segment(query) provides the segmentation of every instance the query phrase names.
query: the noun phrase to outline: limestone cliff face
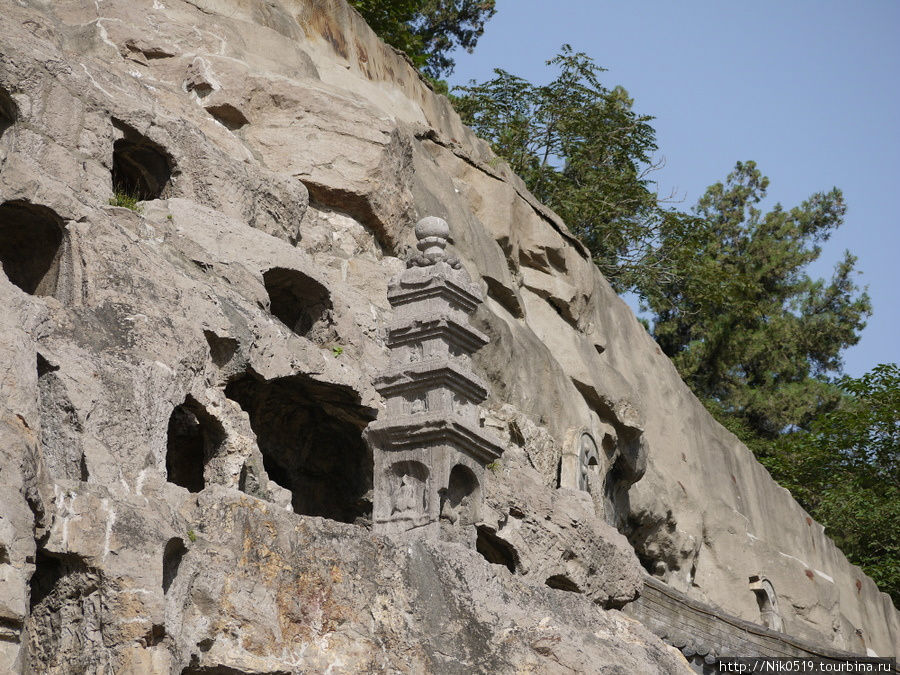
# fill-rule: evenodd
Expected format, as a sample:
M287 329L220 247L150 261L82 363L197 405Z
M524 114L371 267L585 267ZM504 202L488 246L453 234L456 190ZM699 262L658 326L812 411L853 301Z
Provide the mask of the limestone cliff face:
M0 14L0 296L0 662L17 671L253 672L396 670L418 672L584 671L615 663L629 672L681 672L686 662L637 623L617 611L641 589L640 564L677 590L755 622L761 617L748 577L763 576L775 587L785 632L842 650L896 654L900 645L900 618L887 597L845 557L738 441L711 419L558 217L538 203L397 53L383 44L342 0L135 0L6 2ZM475 315L475 326L492 340L474 357L477 374L490 386L482 422L506 447L486 479L475 548L447 541L399 545L371 532L372 456L361 432L384 408L372 382L387 365L388 282L412 252L413 224L427 214L451 223L453 252L488 298ZM115 188L141 197L141 213L108 204Z

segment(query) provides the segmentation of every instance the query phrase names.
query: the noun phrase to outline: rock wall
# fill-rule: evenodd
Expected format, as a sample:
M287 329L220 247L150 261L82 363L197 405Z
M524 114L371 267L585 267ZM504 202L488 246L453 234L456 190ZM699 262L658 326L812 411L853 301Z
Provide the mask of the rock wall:
M637 619L669 644L678 647L699 672L705 666L709 672L719 656L742 657L765 656L787 658L842 660L852 656L851 652L833 650L792 637L782 632L751 622L743 621L714 607L693 600L651 577L647 577L640 598L627 606L625 613ZM861 639L856 653L866 652Z
M80 669L174 672L398 669L439 671L584 670L595 663L623 664L628 672L680 672L685 660L619 611L641 588L638 562L672 587L748 620L760 621L749 576L766 576L778 592L786 632L837 649L858 650L860 630L868 648L882 655L898 653L899 613L733 437L711 419L558 217L541 205L396 52L383 44L342 0L174 0L5 2L0 15L0 337L0 472L0 655L13 669L67 672ZM387 364L388 282L413 250L413 223L428 214L450 222L452 250L487 295L474 323L492 341L475 356L475 371L490 389L483 424L504 441L506 452L488 476L475 549L451 542L397 546L371 533L372 459L361 432L384 408L372 382ZM140 197L140 212L109 204L115 190Z

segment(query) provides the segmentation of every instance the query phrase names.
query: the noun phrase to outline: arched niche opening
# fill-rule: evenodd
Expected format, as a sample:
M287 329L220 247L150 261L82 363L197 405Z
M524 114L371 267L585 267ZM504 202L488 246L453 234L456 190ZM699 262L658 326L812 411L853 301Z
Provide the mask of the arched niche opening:
M581 434L579 441L579 459L580 463L579 484L579 488L586 491L590 491L592 484L600 475L600 463L597 445L593 438L590 434L585 432Z
M224 441L225 435L222 425L214 418L192 397L188 396L183 404L176 406L170 416L167 432L166 472L168 481L185 488L191 492L200 492L205 486L204 471L206 463L213 456Z
M114 193L127 195L143 201L161 198L171 179L173 163L165 149L126 124L113 121L123 136L115 141L113 147L112 180Z
M272 268L263 273L264 284L270 301L270 312L295 333L321 343L337 338L331 329L332 323L331 315L332 303L328 289L316 280L296 270L285 268Z
M163 552L162 569L162 586L164 593L168 592L178 572L181 563L184 555L188 552L182 539L178 537L174 537L167 542Z
M428 510L427 495L428 468L422 463L415 461L401 461L393 464L388 470L388 476L391 493L391 519L401 519L416 520L425 516Z
M761 624L770 629L779 632L783 630L782 620L778 608L778 603L774 588L770 581L758 575L754 575L749 577L750 588L755 594L760 613Z
M374 411L361 405L359 395L349 387L320 382L302 374L266 380L251 372L229 382L225 390L226 396L237 402L248 415L263 458L263 465L269 479L291 492L293 510L300 514L324 517L342 522L363 524L371 522L373 474L373 456L362 436L362 431L374 417Z
M0 263L7 278L25 292L33 295L50 296L56 293L59 276L60 257L64 234L64 220L50 208L21 201L8 201L0 204Z
M479 517L478 508L480 493L480 488L478 480L473 471L465 466L459 464L454 466L450 473L447 487L442 494L440 515L441 519L453 525L466 526L475 524Z

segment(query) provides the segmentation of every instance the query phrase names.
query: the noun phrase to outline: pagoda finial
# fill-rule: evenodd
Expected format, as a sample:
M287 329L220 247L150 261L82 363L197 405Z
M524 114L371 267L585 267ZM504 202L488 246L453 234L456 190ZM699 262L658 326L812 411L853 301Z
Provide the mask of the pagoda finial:
M417 247L424 257L433 264L444 259L446 254L445 250L450 233L449 225L444 219L434 216L426 216L418 221L415 227L415 233L418 240Z
M449 264L452 269L460 269L461 265L458 258L447 255L446 249L450 233L449 225L444 219L434 216L427 216L418 221L415 227L415 233L418 241L417 246L420 253L410 258L407 263L407 267L428 267L443 262Z

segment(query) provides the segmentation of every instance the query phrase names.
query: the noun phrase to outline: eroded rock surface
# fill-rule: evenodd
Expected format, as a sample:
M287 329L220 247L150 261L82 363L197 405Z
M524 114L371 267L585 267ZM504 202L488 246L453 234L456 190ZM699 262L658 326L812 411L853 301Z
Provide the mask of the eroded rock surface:
M900 630L897 612L730 434L715 424L555 214L544 208L395 51L383 45L343 0L123 0L5 3L0 14L0 519L0 662L12 672L289 672L391 670L414 672L681 672L684 659L616 610L640 592L640 564L677 589L752 621L761 620L749 576L764 576L776 590L785 631L840 648L896 654ZM413 251L413 224L428 214L452 224L451 251L486 296L472 324L491 341L473 357L473 370L489 391L482 423L505 446L501 459L485 470L484 512L459 541L404 544L372 534L373 458L362 432L385 408L373 384L389 363L384 333L393 316L387 286ZM116 193L140 199L138 211L109 204Z

